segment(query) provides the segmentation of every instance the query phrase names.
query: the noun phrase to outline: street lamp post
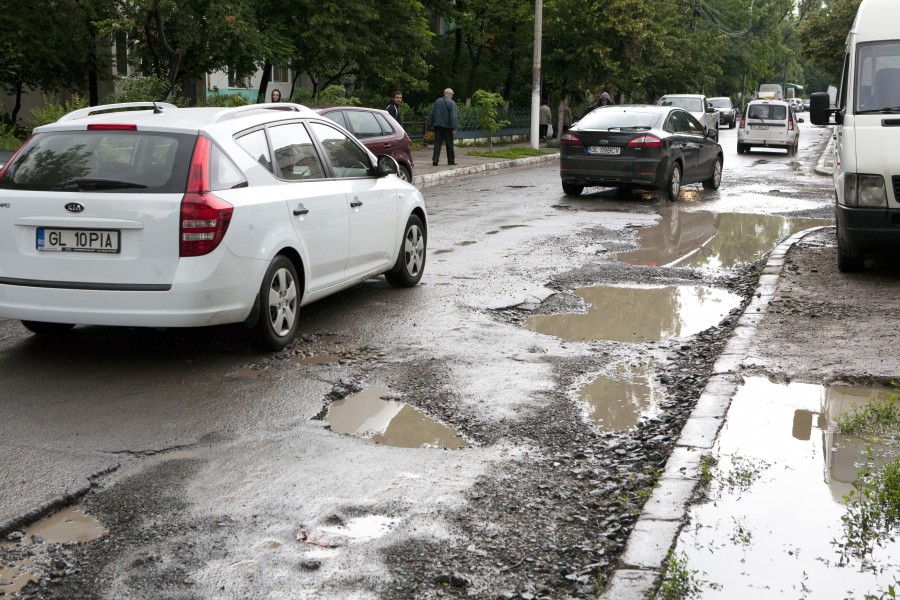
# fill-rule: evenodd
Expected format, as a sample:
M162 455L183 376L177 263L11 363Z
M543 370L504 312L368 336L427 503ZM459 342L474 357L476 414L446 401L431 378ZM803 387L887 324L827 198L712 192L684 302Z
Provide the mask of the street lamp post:
M530 132L531 148L538 149L540 140L539 133L539 120L541 88L541 56L542 34L542 0L535 0L534 46L533 57L533 74L532 91Z

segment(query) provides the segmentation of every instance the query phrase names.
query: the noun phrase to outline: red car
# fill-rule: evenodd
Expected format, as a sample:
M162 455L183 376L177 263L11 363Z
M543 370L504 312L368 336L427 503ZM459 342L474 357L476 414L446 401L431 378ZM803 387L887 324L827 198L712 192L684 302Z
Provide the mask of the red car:
M412 181L413 165L410 139L403 128L387 111L371 108L351 106L336 106L338 107L313 108L321 115L334 121L349 131L375 155L390 155L396 160L400 167L399 177L406 181Z

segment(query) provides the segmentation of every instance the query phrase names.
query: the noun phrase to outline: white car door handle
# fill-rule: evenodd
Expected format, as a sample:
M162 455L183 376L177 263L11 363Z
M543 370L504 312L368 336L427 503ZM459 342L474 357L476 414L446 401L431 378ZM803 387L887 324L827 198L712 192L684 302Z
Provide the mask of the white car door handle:
M357 199L354 199L350 204L351 208L356 208L361 207L363 203Z
M293 214L294 216L298 216L305 215L309 213L309 210L305 208L306 207L302 204L301 203L298 207L293 210Z

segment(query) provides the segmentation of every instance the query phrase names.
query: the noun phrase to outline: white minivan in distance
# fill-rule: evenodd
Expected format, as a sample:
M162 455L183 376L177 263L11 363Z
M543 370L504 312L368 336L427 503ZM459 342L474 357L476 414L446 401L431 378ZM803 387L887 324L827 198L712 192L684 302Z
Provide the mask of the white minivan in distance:
M855 272L864 270L866 254L900 252L900 154L896 150L900 145L900 28L900 4L895 0L863 0L846 40L842 76L834 109L830 107L829 95L825 92L812 94L810 105L810 120L817 125L835 124L833 177L836 199L836 222L838 249L838 269L843 272Z

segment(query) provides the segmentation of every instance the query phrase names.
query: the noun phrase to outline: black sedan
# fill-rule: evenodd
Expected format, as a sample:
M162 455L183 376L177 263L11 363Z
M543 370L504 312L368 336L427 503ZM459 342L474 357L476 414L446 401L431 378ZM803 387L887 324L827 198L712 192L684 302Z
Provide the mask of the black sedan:
M592 111L560 137L560 172L563 191L568 195L580 195L585 187L592 186L642 188L646 187L659 189L662 195L671 202L677 200L682 185L701 181L705 189L715 190L720 186L724 154L717 141L718 133L715 129L704 131L700 122L685 110L671 106L641 105L613 105Z

